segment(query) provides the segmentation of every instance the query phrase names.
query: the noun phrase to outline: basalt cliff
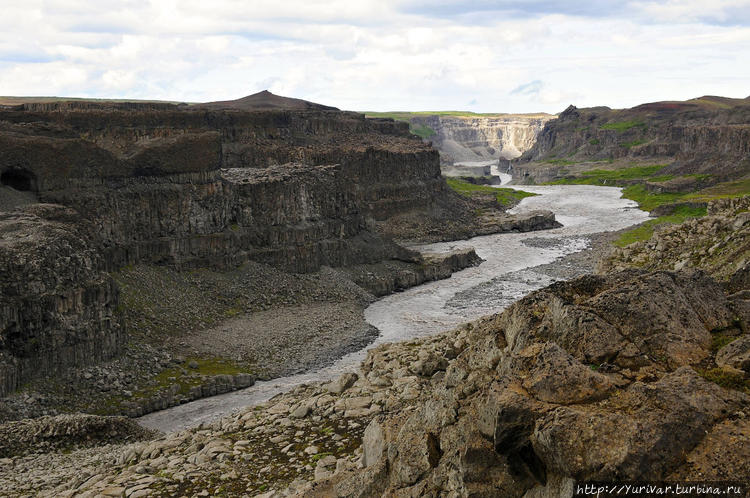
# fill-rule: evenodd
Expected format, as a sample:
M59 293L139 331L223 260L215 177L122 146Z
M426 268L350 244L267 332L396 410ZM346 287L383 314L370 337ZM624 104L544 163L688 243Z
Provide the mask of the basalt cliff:
M537 183L553 181L591 169L605 167L609 164L661 164L667 167L659 171L659 175L708 175L713 183L739 178L750 172L750 98L740 99L707 96L691 100L648 103L631 108L618 110L602 107L579 109L571 105L555 119L547 123L532 147L515 160L503 163L503 167L510 168L516 183ZM694 186L695 180L686 182Z
M318 274L324 268L347 268L346 282L358 281L364 287L349 294L359 300L431 279L448 277L455 269L478 262L475 255L454 255L448 260L427 260L392 241L392 237L416 239L440 232L443 237L469 235L488 230L469 201L450 191L441 177L437 151L408 133L407 125L264 93L235 101L193 105L67 101L0 106L0 395L8 394L32 378L51 378L69 367L92 365L120 354L131 332L148 333L150 329L126 330L137 322L163 319L157 308L167 302L183 306L172 315L220 302L226 319L260 304L266 310L275 296L292 305L292 284L280 290L270 282L294 280L294 285L313 285L296 274ZM495 229L525 230L554 225L552 214L526 219L495 215ZM263 272L263 285L246 285L243 291L215 281L237 268L245 268L244 279ZM181 334L208 320L199 317L172 325ZM196 277L183 287L161 285L166 270L176 280ZM328 286L325 301L335 301L349 282ZM369 278L384 261L390 265L368 289ZM139 309L131 304L145 294L155 297ZM105 376L98 381L102 390L119 381ZM236 378L220 389L248 384ZM169 356L157 358L164 366L172 364ZM189 302L187 285L192 295L204 297ZM130 292L123 300L120 289Z

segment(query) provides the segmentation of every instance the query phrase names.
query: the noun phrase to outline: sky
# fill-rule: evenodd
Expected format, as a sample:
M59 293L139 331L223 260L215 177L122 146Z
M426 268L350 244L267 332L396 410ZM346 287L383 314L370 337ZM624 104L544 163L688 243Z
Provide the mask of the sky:
M151 99L191 102L235 99L263 90L350 110L367 111L468 110L478 112L560 112L571 104L581 107L604 105L617 109L660 100L683 100L703 95L750 96L750 0L593 0L485 0L463 1L391 0L21 0L0 0L0 95Z

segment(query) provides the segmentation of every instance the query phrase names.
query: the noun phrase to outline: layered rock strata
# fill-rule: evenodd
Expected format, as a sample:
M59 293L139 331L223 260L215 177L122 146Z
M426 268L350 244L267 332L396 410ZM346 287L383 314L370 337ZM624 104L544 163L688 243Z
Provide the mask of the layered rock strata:
M4 235L0 261L6 265L0 297L2 344L0 394L5 394L34 375L48 375L61 368L111 357L124 341L117 314L117 289L105 273L133 264L165 264L181 269L202 268L229 269L250 261L265 263L288 272L315 272L323 266L343 267L392 261L420 267L423 258L378 234L409 235L416 227L390 231L390 220L405 213L421 213L421 218L435 222L458 220L461 227L479 225L470 204L448 189L440 174L438 152L408 133L407 125L389 120L370 120L361 115L296 103L290 109L246 111L224 108L144 103L57 102L0 107L0 205L7 214L0 221ZM30 272L44 276L44 286L27 279L25 265L36 261ZM67 208L66 229L57 219ZM414 282L435 277L427 272Z
M573 171L600 168L603 161L649 162L669 165L659 173L670 175L711 175L713 183L738 178L750 172L750 100L715 97L704 97L681 102L659 102L639 105L630 109L615 110L605 107L579 109L571 106L543 128L533 146L517 159L503 164L503 168L510 168L516 182L544 182L562 178ZM576 164L587 163L580 168Z
M546 122L555 117L547 114L527 115L465 116L437 115L415 115L410 118L412 125L427 127L435 132L428 138L440 152L442 164L449 165L459 162L473 162L515 158L531 148Z

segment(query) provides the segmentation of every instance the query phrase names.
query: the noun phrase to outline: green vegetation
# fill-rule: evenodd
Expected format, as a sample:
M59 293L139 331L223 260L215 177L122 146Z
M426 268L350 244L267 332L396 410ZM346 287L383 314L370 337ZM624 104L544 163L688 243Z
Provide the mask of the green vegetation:
M629 148L640 145L646 143L646 140L639 139L621 144L620 145L620 146L625 148Z
M576 163L576 161L574 161L566 159L551 159L544 162L556 165L571 165Z
M430 127L425 125L415 124L410 124L410 129L409 127L411 133L420 137L423 139L427 139L432 136L436 135L435 130Z
M745 379L743 373L735 373L724 370L720 368L712 368L714 369L698 370L698 373L707 380L725 388L741 391L750 394L750 380Z
M205 383L207 377L222 375L236 375L242 373L250 373L248 369L228 360L217 358L187 358L184 366L178 366L167 368L154 377L147 385L134 392L131 397L114 396L99 404L97 409L92 412L101 415L119 414L121 405L125 401L134 401L148 399L156 396L161 392L167 390L174 385L178 386L177 395L187 395L193 387L197 387Z
M621 133L635 127L645 127L645 123L638 121L624 121L618 122L607 123L601 126L600 129L605 130L614 130Z
M640 208L650 212L660 206L682 202L706 202L714 199L744 195L750 192L750 178L720 184L695 192L656 192L648 190L644 184L627 185L623 188L622 197L636 201ZM636 166L628 168L613 170L596 169L581 173L578 177L556 180L551 184L623 185L623 183L638 180L653 182L664 182L676 178L672 175L658 175L657 173L667 165L661 164L645 166ZM649 240L656 226L665 223L681 223L690 218L700 217L706 215L706 208L702 207L679 206L675 208L671 214L652 219L622 234L614 244L623 247L637 241ZM710 175L693 174L683 176L703 180L709 179Z
M589 144L594 145L596 145L600 144L600 140L598 139L591 139L590 141L589 139Z
M446 178L446 181L451 188L458 193L466 197L473 197L476 195L483 195L492 194L501 206L508 206L517 202L526 197L537 195L537 194L509 188L500 188L484 185L476 185L457 178Z
M652 235L655 227L660 224L669 223L675 224L681 223L690 218L700 217L706 214L706 208L693 208L685 206L681 206L676 208L673 214L663 216L649 220L633 229L625 232L613 243L617 246L624 247L634 242L648 240Z
M662 193L650 192L642 185L632 185L624 188L622 197L633 200L638 203L640 208L649 212L659 206L676 202L686 195L685 193L672 192Z
M382 118L389 118L402 121L407 121L416 116L444 116L467 117L493 117L516 116L539 117L550 116L549 114L543 113L516 114L502 113L477 113L469 111L398 111L376 112L364 111L365 117Z

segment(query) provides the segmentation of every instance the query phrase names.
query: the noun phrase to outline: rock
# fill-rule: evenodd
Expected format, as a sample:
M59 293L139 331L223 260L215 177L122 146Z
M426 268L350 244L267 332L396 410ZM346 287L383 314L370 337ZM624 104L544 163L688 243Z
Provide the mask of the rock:
M312 410L311 406L308 404L301 404L291 412L290 417L296 419L300 419L304 418L308 416Z
M379 461L382 456L385 449L385 443L383 430L377 419L373 419L368 425L364 433L362 444L363 452L362 457L362 461L365 467L369 467Z
M717 365L730 367L734 369L742 370L750 375L750 335L746 334L728 344L719 350L716 355L716 361Z
M344 373L335 380L330 383L325 385L325 388L330 392L334 394L341 394L355 383L358 379L358 375L354 373Z

